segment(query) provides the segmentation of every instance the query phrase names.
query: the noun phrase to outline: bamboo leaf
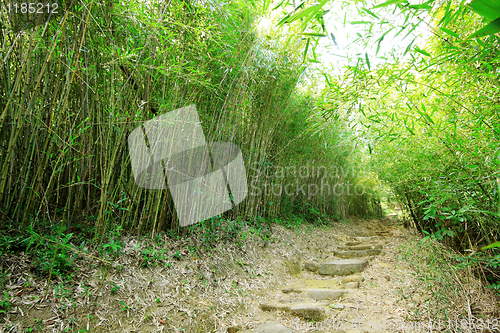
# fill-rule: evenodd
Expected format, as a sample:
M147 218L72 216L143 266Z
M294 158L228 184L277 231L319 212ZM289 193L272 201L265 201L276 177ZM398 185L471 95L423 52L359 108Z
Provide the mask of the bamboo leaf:
M301 19L305 17L309 14L313 12L317 9L317 6L311 6L295 14L285 21L285 23L291 23L297 20Z
M498 241L496 242L482 248L481 247L481 251L483 251L487 249L494 248L499 248L500 246L500 241Z
M291 13L288 14L277 23L277 25L278 27L282 25L287 22L287 21L290 17L293 14Z
M303 30L305 28L310 20L317 15L322 8L328 1L329 0L324 0L316 6L315 7L314 5L315 9L308 17L303 23L302 26Z
M405 0L390 0L388 1L383 3L375 6L371 9L378 8L389 6L394 4L398 4L404 1L407 1Z
M310 43L310 38L307 38L306 46L304 50L303 57L303 61L305 61L309 47Z
M472 38L476 38L485 36L496 33L500 31L500 17L499 17L481 29L480 29L469 36L468 35L467 39Z
M302 33L300 34L305 36L320 37L324 37L328 36L326 34L316 33Z
M424 50L421 49L417 46L415 46L414 50L417 52L422 54L426 56L432 56L429 53Z
M370 15L376 18L377 19L379 19L379 17L371 11L365 8L361 8L361 9Z
M447 34L453 37L460 38L460 36L454 32L448 29L444 28L441 27L440 30L441 30Z
M337 47L339 45L337 44L335 36L332 34L334 33L330 33L331 38L333 42Z
M496 0L473 0L468 6L475 12L480 15L490 20L494 20L500 17L500 3Z
M353 25L362 24L370 24L373 22L367 21L351 21L353 22L348 22Z

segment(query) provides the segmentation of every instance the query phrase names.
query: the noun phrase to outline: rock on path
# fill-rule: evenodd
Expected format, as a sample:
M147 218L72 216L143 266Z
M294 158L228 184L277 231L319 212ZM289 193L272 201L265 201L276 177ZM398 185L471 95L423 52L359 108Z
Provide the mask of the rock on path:
M377 236L367 237L357 237L345 243L341 251L334 252L334 255L340 259L322 263L310 262L305 262L304 269L325 276L341 276L338 278L307 280L302 281L305 286L297 287L286 287L282 290L283 294L288 294L299 298L283 299L277 301L259 304L262 311L283 311L301 318L318 322L327 318L330 310L342 310L345 305L333 304L335 300L346 297L365 280L360 274L368 265L367 257L378 255L382 252L382 245L374 243L389 235L389 231L376 232ZM276 322L267 322L261 326L252 330L241 331L241 333L292 333L292 330ZM291 274L295 275L300 274L302 270L299 263L294 261L293 263L288 263Z

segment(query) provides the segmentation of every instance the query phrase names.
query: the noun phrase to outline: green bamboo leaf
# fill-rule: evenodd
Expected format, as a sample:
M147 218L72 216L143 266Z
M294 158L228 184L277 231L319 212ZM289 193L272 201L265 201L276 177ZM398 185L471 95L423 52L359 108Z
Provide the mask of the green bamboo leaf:
M490 20L495 20L500 17L500 3L496 0L473 0L468 6L475 12L480 15Z
M280 7L282 6L282 4L287 0L282 0L281 2L272 9L272 11L274 11Z
M348 22L353 25L362 24L370 24L373 22L367 21L351 21L353 22Z
M337 44L335 36L332 34L334 33L330 33L331 38L333 42L337 47L339 45Z
M429 4L432 2L434 2L434 0L431 0L427 2L422 4L417 5L413 5L407 6L410 8L422 10L423 9L428 10L432 9L432 6Z
M295 9L295 11L303 7L304 5L307 1L308 0L304 0L304 1L300 3L297 7L295 7L294 11Z
M460 38L460 36L454 32L448 29L444 28L440 28L440 30L441 30L447 34L453 37Z
M487 249L493 248L497 248L500 247L500 241L498 241L496 242L482 248L481 247L481 251L483 251Z
M365 8L361 8L361 9L370 15L376 18L377 19L379 19L379 17L371 11Z
M415 39L413 39L409 45L407 47L404 53L403 54L403 55L407 55L405 54L410 50L412 45L415 41Z
M500 17L499 17L481 29L480 29L469 36L468 35L467 39L481 37L496 33L500 31Z
M366 51L365 53L365 57L367 65L369 70L371 70L370 62Z
M303 61L305 61L309 47L310 43L310 38L308 38L306 44L306 46L304 50L303 57Z
M307 25L310 20L317 15L322 8L328 1L329 0L323 0L323 1L316 6L315 5L315 10L306 18L302 25L302 29L304 29Z
M331 86L332 88L332 85L329 80L327 74L323 73L322 73L325 78L326 82L330 88Z
M421 49L417 46L416 45L414 49L417 53L418 52L426 56L432 56L429 53L422 49Z
M286 23L291 23L302 18L303 18L309 14L310 14L316 10L317 8L317 6L311 6L297 13L291 17L287 20L286 19Z
M324 37L328 36L326 34L316 33L302 33L300 34L305 36L320 37Z
M282 25L287 22L287 21L290 17L293 14L291 13L288 14L277 23L277 25L278 27Z
M384 7L395 4L398 4L404 1L407 1L405 0L390 0L388 1L378 5L374 6L372 9Z
M377 56L380 49L381 43L383 39L383 36L382 39L379 40L377 46L376 52L375 55Z

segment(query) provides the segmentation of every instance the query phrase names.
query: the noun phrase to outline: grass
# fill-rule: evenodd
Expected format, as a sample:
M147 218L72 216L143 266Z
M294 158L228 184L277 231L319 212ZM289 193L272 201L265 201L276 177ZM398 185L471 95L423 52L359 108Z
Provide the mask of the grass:
M428 291L428 295L422 295L423 299L410 293L401 296L415 300L415 305L410 312L412 316L411 320L423 321L429 318L442 321L478 320L484 317L491 318L498 315L494 312L495 296L493 292L489 291L475 274L471 266L459 265L457 259L462 256L434 240L427 238L414 245L410 245L400 248L400 259L406 261L413 270L413 274L422 286ZM423 301L425 308L418 306L419 301Z

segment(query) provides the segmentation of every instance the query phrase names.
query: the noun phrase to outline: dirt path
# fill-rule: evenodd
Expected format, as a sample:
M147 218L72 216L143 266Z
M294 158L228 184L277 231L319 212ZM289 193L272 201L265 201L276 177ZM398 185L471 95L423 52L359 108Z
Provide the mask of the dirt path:
M6 284L13 305L0 327L4 332L85 332L232 332L429 332L428 326L422 328L431 295L423 282L414 275L414 271L402 257L407 249L415 246L419 239L389 219L382 220L337 222L322 227L296 226L289 228L274 225L271 229L258 229L252 226L242 226L234 233L220 233L221 240L214 249L201 246L203 236L180 239L163 238L154 242L136 237L122 238L124 253L114 259L102 283L106 266L85 256L77 263L77 272L70 281L60 278L53 279L48 297L42 301L46 286L46 278L35 277L19 257L7 259L19 263L11 265L9 279ZM484 308L490 303L475 305ZM361 257L353 259L343 259L342 257Z

